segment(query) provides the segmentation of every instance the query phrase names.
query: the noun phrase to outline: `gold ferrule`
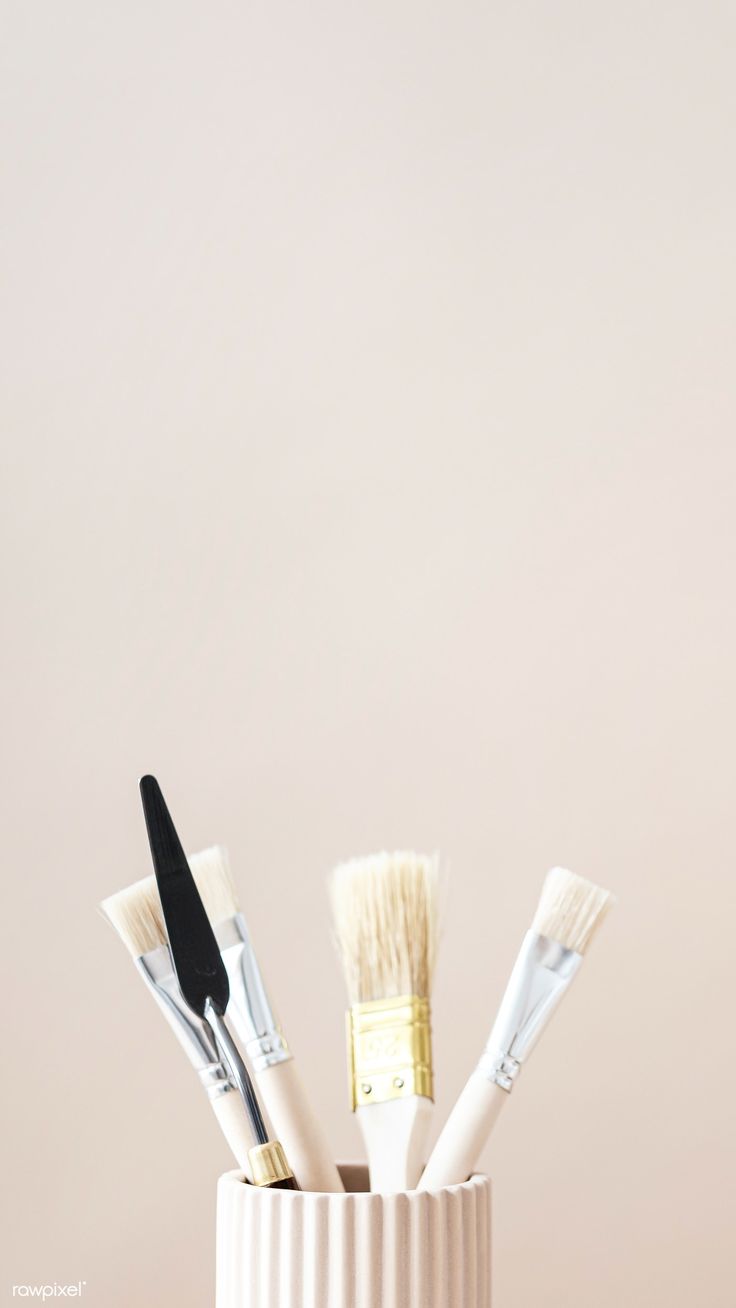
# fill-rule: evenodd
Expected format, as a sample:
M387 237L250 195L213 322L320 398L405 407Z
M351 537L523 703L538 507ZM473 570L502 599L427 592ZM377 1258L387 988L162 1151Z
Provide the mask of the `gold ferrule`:
M353 1005L347 1014L347 1034L350 1090L353 1112L358 1107L416 1095L433 1099L433 1088L430 1007L427 999L409 995L386 1000L374 1001Z
M257 1186L268 1186L278 1181L283 1181L292 1177L293 1173L288 1164L282 1145L276 1141L272 1141L265 1144L256 1146L249 1151L248 1155L252 1170L253 1184Z

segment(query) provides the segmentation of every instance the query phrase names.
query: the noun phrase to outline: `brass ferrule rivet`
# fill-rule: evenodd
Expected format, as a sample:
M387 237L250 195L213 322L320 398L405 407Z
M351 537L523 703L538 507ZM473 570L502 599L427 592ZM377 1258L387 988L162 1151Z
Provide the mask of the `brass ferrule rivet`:
M399 1077L395 1077L393 1083L394 1087L398 1089L403 1088L405 1084L403 1078Z
M367 1095L371 1094L372 1089L371 1085L367 1083L363 1083L361 1086L361 1092Z

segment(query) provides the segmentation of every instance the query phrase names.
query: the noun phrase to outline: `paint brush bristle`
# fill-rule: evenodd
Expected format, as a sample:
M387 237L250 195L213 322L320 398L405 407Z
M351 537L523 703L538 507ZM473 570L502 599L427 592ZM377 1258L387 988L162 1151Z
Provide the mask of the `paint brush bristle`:
M155 876L151 876L137 882L107 898L100 905L101 911L108 919L133 957L138 958L168 942Z
M188 862L208 916L213 926L239 913L239 908L235 886L230 867L227 849L221 846L214 846L188 857Z
M534 931L558 942L565 948L584 955L595 932L615 900L611 893L588 880L561 867L550 869L547 875L532 926Z
M351 1005L406 995L429 998L436 953L437 925L438 858L401 851L354 859L335 868L330 884L330 894L336 935Z
M138 958L168 942L155 876L148 876L104 900L99 906L119 935L133 957ZM214 926L238 912L237 899L226 848L215 846L187 858L208 917Z

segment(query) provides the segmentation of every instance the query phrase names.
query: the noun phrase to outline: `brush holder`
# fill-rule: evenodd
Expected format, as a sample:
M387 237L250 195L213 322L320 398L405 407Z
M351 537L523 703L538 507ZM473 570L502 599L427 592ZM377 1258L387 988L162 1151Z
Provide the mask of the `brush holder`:
M365 1166L340 1166L346 1194L327 1194L259 1189L244 1182L242 1173L232 1172L221 1177L218 1186L216 1308L490 1308L490 1180L478 1174L465 1183L434 1191L402 1193L386 1196L367 1192L368 1174Z

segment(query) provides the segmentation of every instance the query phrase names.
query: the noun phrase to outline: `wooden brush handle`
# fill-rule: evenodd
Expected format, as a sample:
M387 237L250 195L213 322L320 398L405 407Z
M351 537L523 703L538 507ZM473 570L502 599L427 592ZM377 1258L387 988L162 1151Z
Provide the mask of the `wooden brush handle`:
M282 1144L292 1170L302 1190L321 1192L342 1192L344 1188L322 1127L310 1106L294 1059L290 1058L256 1073L255 1078L260 1097L273 1126L275 1136Z
M479 1156L489 1137L498 1116L509 1094L476 1071L469 1079L459 1097L436 1143L419 1184L419 1190L432 1190L466 1181L474 1172Z
M426 1143L433 1102L425 1096L413 1095L405 1098L357 1107L356 1114L368 1156L371 1190L384 1195L416 1189L426 1153Z
M210 1101L221 1129L239 1166L249 1180L252 1179L248 1154L253 1144L252 1131L240 1096L237 1091L229 1091L216 1097Z

